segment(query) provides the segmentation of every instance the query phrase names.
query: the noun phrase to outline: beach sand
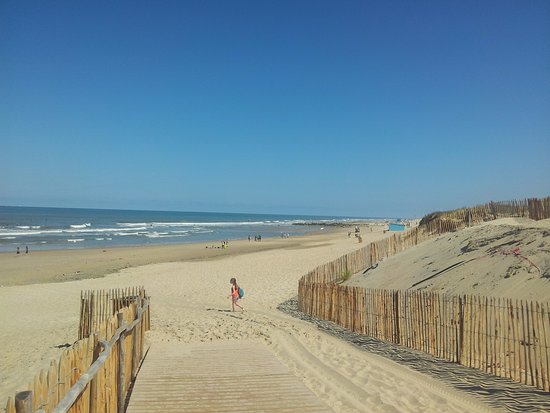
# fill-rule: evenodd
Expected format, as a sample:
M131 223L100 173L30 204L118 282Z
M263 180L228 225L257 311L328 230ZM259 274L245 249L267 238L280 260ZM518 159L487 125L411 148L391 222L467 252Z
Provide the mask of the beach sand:
M164 245L121 247L92 249L43 250L27 253L4 252L0 253L0 286L7 286L69 281L91 278L103 277L123 269L150 264L166 262L201 261L227 257L249 253L277 249L298 248L311 237L315 238L315 233L305 236L287 239L275 238L265 238L260 242L244 240L229 241L230 248L222 249L219 241L204 243L195 243ZM325 233L336 232L341 233L343 230L330 229Z
M204 244L123 249L32 252L27 256L2 255L0 259L1 277L4 287L0 287L0 403L2 408L8 396L25 389L27 384L40 369L48 366L50 359L57 358L62 350L57 347L73 343L77 338L80 290L143 286L151 297L152 330L147 334L150 342L178 341L185 342L208 342L214 340L255 340L262 343L335 412L475 412L492 411L488 406L432 378L378 356L364 352L319 330L314 326L276 310L277 305L296 295L299 278L315 267L355 250L369 242L388 235L381 232L363 233L363 245L347 235L348 228L335 231L288 239L266 239L259 243L245 241L231 242L228 250L207 250ZM234 276L245 290L244 306L247 312L230 312L229 281Z

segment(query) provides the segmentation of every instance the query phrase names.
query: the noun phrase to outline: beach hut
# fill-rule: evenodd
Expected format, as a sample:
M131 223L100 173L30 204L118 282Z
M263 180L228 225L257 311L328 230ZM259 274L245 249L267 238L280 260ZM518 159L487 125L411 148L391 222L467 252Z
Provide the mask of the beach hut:
M401 231L405 230L405 224L401 223L390 223L389 226L389 230L392 231Z

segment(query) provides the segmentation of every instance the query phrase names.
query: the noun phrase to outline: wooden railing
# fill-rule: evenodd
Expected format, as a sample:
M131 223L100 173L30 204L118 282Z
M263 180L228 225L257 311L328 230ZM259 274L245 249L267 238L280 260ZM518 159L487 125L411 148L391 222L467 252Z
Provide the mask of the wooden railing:
M131 384L145 355L144 333L150 329L150 313L149 300L144 293L144 297L137 297L99 325L96 331L75 343L72 347L64 351L58 362L53 360L48 371L41 371L34 379L27 391L17 393L15 398L8 398L6 413L54 413L123 412L125 407L125 401Z
M542 199L531 199L523 201L493 202L480 206L430 214L423 218L418 227L372 243L360 249L314 269L300 279L298 289L298 306L300 311L315 317L335 322L354 331L427 352L436 356L471 367L479 368L498 376L506 377L550 392L550 323L548 303L520 301L473 296L452 296L416 291L375 290L337 285L352 274L371 267L383 259L446 232L453 231L484 221L505 217L530 217L534 219L550 218L550 197Z

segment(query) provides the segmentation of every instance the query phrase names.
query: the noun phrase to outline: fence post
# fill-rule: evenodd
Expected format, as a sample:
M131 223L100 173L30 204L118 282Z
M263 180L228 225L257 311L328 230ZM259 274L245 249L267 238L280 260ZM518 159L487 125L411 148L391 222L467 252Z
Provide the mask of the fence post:
M462 356L464 345L464 305L465 305L463 297L459 295L458 300L458 333L456 351L457 361L459 364L463 364Z
M141 329L141 321L132 329L131 336L132 334L132 355L131 353L132 360L131 367L132 365L131 372L131 380L135 379L137 373L137 369L139 361L139 352L138 348L139 338L139 333ZM136 302L135 311L135 315L134 320L135 320L143 316L143 314L140 315L140 311L142 307L141 303L143 299L138 298L134 301Z
M400 319L399 304L399 292L400 291L394 290L392 294L393 295L394 313L395 324L394 325L394 343L398 344L402 344L401 339Z
M15 397L15 405L16 413L32 413L33 410L32 405L32 391L24 391L22 392L18 392Z
M89 413L95 413L97 409L96 410L97 398L97 392L98 382L95 376L90 383L90 394ZM90 366L98 359L100 352L100 347L98 337L98 333L94 332L92 335L93 355Z
M124 342L125 334L124 332L120 334L120 339L118 343L118 351L119 355L118 360L118 383L117 388L118 392L117 399L117 409L118 413L124 413L125 395L125 355ZM122 311L117 313L118 324L118 328L122 327L124 323L123 315Z

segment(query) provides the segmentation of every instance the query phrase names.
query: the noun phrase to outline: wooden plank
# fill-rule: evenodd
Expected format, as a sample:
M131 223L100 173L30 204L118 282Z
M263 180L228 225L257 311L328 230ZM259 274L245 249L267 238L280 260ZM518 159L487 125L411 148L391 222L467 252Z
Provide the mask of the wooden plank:
M527 384L528 367L527 364L527 348L526 344L525 323L525 318L523 300L520 300L520 306L517 306L519 313L519 320L520 324L519 333L518 337L520 337L520 371L521 375L520 380L523 383Z
M474 367L481 368L481 336L480 332L481 328L481 321L482 317L481 310L481 302L480 297L476 295L474 298L475 305L474 310L476 321L474 326L475 330L475 352Z
M6 404L5 413L16 413L15 403L13 398L11 397L9 397Z
M423 295L422 291L417 291L417 316L419 328L419 332L418 337L419 338L418 347L419 350L424 351L425 349L424 345L425 343L425 331L424 329L425 325L424 320L425 322L424 313L425 307L423 301Z
M453 348L452 344L451 331L452 333L451 327L452 327L449 315L449 297L445 295L441 296L442 308L442 344L443 358L447 360L452 361L452 353L451 349Z
M33 395L31 391L24 391L16 394L15 399L15 411L18 413L33 413Z
M505 325L505 318L504 303L502 299L498 297L498 300L495 300L497 318L495 326L495 347L497 350L497 354L495 360L495 371L499 377L506 377L506 372L505 368L507 365L506 359L505 340L506 336Z
M512 369L511 374L511 378L516 381L518 381L518 366L519 362L518 357L518 351L516 345L516 322L514 314L514 305L512 299L508 299L508 304L509 322L511 333L510 348L510 352L511 350L513 356L511 362Z
M550 323L550 311L548 302L545 307L544 303L541 303L541 317L542 327L543 343L545 351L545 366L546 375L545 373L546 380L545 391L550 391L550 337L548 336L549 330L547 327Z
M533 368L535 376L535 381L536 385L540 390L543 386L542 381L540 358L540 335L538 331L538 322L537 324L538 314L532 300L529 304L529 308L531 316L531 335L532 343L531 350L533 354Z
M485 347L486 365L485 371L490 373L496 375L497 359L498 357L496 349L497 337L498 339L497 330L497 309L495 301L493 298L486 298L485 331L484 333L486 337Z
M502 299L502 307L503 323L502 330L503 336L504 358L504 366L503 364L504 371L504 377L511 378L511 367L513 364L512 351L512 347L510 346L511 340L511 333L509 311L509 303L508 299Z
M471 304L471 296L465 294L464 299L464 323L463 334L464 356L464 361L462 364L468 367L472 366L471 365Z
M281 363L275 358L263 344L249 341L225 341L221 342L189 344L177 343L155 343L151 348L137 377L126 413L163 412L259 412L332 412L329 408L316 398L310 390Z
M436 295L437 307L437 313L438 317L437 324L438 329L437 346L437 356L441 358L445 358L445 351L446 343L444 339L445 335L445 322L444 301L444 297L442 297L440 293Z
M47 389L48 393L46 410L51 412L56 405L57 405L58 401L57 393L58 373L58 366L56 360L52 360L48 372L47 384L48 383Z
M124 344L125 333L122 333L118 345L118 365L117 372L118 370L117 381L117 401L118 413L124 413L124 403L126 395L125 391L126 389L126 385L125 381L126 376L125 371L126 349L125 342ZM117 313L118 327L119 328L123 327L124 323L123 312Z
M412 309L411 292L406 290L403 294L404 298L405 308L405 313L407 329L406 346L414 348L413 341L414 340L413 333L414 330L412 318Z
M525 344L526 354L528 369L528 385L536 386L535 374L534 369L533 350L533 346L531 330L531 319L529 303L526 299L524 307L525 327Z

